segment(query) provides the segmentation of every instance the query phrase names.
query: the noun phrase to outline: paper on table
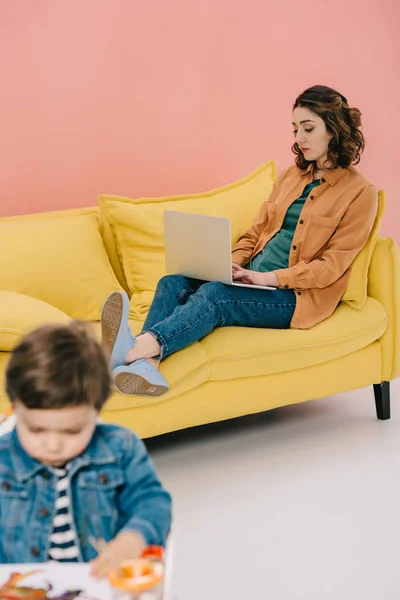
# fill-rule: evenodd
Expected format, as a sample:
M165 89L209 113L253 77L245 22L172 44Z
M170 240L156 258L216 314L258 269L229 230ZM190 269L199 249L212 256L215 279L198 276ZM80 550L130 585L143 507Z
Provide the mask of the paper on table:
M53 587L50 596L55 596L69 590L80 589L84 591L85 595L94 600L112 600L112 593L107 581L97 582L90 576L90 565L86 563L69 563L65 564L57 563L35 563L33 564L14 564L0 565L0 586L3 585L12 573L19 572L23 573L33 570L40 570L40 573L31 576L23 580L23 585L35 587L43 587L50 582Z

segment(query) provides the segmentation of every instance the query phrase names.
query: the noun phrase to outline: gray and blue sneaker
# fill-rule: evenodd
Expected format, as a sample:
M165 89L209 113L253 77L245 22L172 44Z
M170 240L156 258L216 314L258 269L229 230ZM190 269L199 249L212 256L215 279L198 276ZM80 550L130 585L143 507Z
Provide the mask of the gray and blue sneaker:
M127 353L135 346L136 339L132 334L129 324L129 298L125 292L113 292L107 299L103 307L101 315L101 327L102 345L110 358L110 365L112 370L121 365L125 365Z
M165 393L169 390L169 385L167 381L155 367L145 359L140 359L126 366L119 366L114 369L112 373L116 389L121 393L129 395L159 396Z

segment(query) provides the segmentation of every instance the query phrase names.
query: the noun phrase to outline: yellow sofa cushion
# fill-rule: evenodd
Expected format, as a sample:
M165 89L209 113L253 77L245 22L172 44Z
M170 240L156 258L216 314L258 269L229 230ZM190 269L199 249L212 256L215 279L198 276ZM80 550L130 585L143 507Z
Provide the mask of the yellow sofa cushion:
M122 289L111 267L99 230L99 222L96 213L62 218L11 219L0 219L0 289L22 293L45 301L74 318L90 320L99 320L102 306L106 298L112 291Z
M379 236L380 224L386 208L386 196L384 190L380 190L378 194L378 209L375 221L367 243L357 256L352 265L350 276L346 290L341 300L354 308L359 310L364 307L367 300L368 271L373 253Z
M236 379L251 378L299 370L330 361L355 352L371 344L383 335L387 327L387 315L379 301L369 297L366 304L359 312L342 303L331 317L309 330L280 330L234 327L218 328L198 342L166 358L160 365L160 370L171 385L171 390L159 398L145 399L138 396L125 396L114 394L107 408L112 410L156 404L168 401L185 393L208 381L226 381ZM134 335L139 333L142 323L136 320L129 320ZM95 325L95 335L100 338L100 325Z
M162 361L160 370L167 379L172 389L168 393L158 397L125 396L118 393L114 394L108 406L112 406L112 410L144 406L148 406L167 401L176 396L178 396L195 388L202 384L210 378L211 369L208 357L201 344L197 342ZM142 321L130 320L129 323L134 336L140 333L143 323ZM100 323L92 323L92 332L99 341L101 336Z
M362 387L381 380L381 347L378 341L356 352L303 369L250 378L214 381L207 381L186 392L174 396L156 403L136 405L129 400L137 401L137 397L124 397L119 394L114 394L107 403L100 417L107 422L131 428L143 439L186 428L265 411L281 406L302 402ZM10 405L5 395L3 382L4 370L10 353L0 352L0 414L10 410Z
M380 359L381 355L379 342L375 342L358 351L339 358L303 369L251 378L216 381L208 381L185 394L172 398L167 402L161 402L150 406L128 407L120 410L116 407L117 397L112 397L101 414L101 418L107 422L133 428L140 437L147 438L167 433L173 431L266 411L282 406L298 403L360 388L380 381ZM3 405L0 398L0 412Z
M76 209L70 209L40 213L7 217L3 217L0 222L22 222L55 219L62 219L87 215L95 215L98 220L98 227L112 268L121 286L127 291L127 286L122 268L115 245L114 238L109 224L97 206L93 206Z
M131 317L144 321L152 301L158 280L166 274L165 265L163 215L164 209L226 217L231 220L232 242L236 240L243 231L251 225L262 203L269 196L276 174L274 161L269 161L248 176L232 184L205 193L148 199L130 199L117 196L103 195L98 197L99 207L110 223L131 296Z
M53 306L35 298L14 292L0 291L0 351L11 351L19 342L22 336L40 326L49 323L67 323L71 320L67 315Z
M359 312L342 302L333 315L309 330L280 330L233 327L216 329L200 341L211 364L211 380L216 381L260 376L300 369L335 359L358 350L379 339L385 332L387 325L387 315L382 305L375 299L369 297L364 307Z

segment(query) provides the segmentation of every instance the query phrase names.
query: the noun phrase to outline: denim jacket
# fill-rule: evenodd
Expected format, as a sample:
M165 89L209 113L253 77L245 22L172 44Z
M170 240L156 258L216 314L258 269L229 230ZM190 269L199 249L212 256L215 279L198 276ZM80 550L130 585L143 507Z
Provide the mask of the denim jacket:
M89 537L102 538L109 542L121 531L134 530L140 532L149 544L165 544L171 521L171 499L157 478L151 461L143 444L134 433L121 427L98 423L91 441L84 453L72 460L69 472L71 511L80 553L80 560L85 562L95 558L96 553L89 543ZM52 521L55 508L55 490L56 478L52 470L31 457L23 450L15 430L0 438L0 563L44 562L48 560L49 538L52 531Z

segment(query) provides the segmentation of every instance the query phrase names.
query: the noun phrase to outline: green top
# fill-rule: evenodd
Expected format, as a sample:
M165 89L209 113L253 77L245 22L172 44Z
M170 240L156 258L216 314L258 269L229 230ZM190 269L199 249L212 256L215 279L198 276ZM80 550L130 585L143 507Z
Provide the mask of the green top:
M249 263L247 268L254 271L263 272L270 272L277 269L288 268L289 264L289 256L292 242L300 215L305 202L311 190L320 184L320 180L315 180L305 186L301 196L293 202L293 203L288 209L283 222L282 227L264 247Z

